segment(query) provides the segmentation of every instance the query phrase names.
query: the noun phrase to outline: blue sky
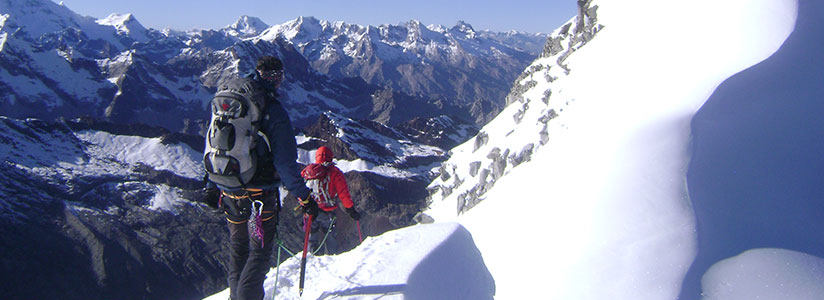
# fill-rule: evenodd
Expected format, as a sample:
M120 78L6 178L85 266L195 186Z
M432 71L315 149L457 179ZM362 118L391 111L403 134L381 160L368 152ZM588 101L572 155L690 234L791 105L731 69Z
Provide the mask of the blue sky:
M144 26L157 29L168 28L183 30L196 28L217 29L233 23L242 15L256 16L271 26L302 16L313 16L319 19L366 25L397 24L414 18L425 24L437 24L451 26L462 20L470 24L477 30L543 32L549 33L567 21L576 14L576 0L515 0L503 1L481 0L417 0L413 1L359 0L342 1L338 0L284 1L242 0L230 1L206 0L110 0L106 1L90 0L62 0L67 7L81 15L103 18L112 13L132 13Z

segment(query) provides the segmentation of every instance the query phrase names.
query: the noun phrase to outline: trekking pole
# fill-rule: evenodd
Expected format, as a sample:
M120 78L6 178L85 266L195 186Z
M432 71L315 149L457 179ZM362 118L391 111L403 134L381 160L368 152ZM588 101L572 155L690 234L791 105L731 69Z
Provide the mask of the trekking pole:
M274 286L272 294L272 300L274 300L277 292L279 276L279 267L281 255L281 251L280 242L279 238L277 238L277 243L279 244L278 248L276 264L276 274ZM277 232L276 230L276 234L277 236Z
M359 220L356 220L356 222L359 238L359 243L362 243L363 241L361 230L361 226Z
M304 213L304 228L305 232L304 241L304 245L301 263L300 275L299 284L299 296L301 296L304 288L305 271L306 263L306 259L308 251L309 238L310 236L311 224L313 220L313 216Z

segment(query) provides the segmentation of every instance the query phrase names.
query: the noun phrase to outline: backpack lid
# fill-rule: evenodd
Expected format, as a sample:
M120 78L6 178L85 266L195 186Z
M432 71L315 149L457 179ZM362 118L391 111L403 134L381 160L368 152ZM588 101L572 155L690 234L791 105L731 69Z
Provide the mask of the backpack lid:
M328 167L322 164L314 163L305 167L301 172L301 176L306 180L321 179L326 177L328 173Z

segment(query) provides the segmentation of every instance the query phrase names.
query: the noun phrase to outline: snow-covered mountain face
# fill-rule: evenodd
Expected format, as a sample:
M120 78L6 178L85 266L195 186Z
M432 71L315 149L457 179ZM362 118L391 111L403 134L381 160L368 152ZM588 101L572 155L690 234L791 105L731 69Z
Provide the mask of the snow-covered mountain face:
M411 61L411 56L404 54L405 60L386 59L383 55L374 57L387 61L380 66L390 70L402 70L403 76L392 76L370 83L349 76L324 75L317 72L320 56L306 55L307 47L295 48L296 44L285 35L276 38L270 34L281 28L293 28L294 22L271 27L254 17L242 16L237 22L219 30L195 30L188 32L146 29L130 14L114 14L100 21L80 16L63 6L47 0L18 1L6 0L0 3L0 88L0 107L8 117L52 119L59 117L93 116L120 123L140 123L162 126L173 131L200 132L208 115L206 103L218 85L230 78L250 72L257 57L268 54L280 57L286 65L286 79L281 89L282 101L298 128L311 124L325 111L331 110L354 118L372 120L396 126L418 117L431 118L446 113L461 119L472 120L475 112L469 113L465 102L478 101L472 109L487 114L494 109L492 103L501 103L511 80L533 56L491 39L470 40L470 26L457 27L442 33L452 35L462 34L461 39L452 39L452 49L440 44L434 48L437 55ZM458 84L438 87L441 91L420 88L436 83L411 84L405 78L429 78L423 72L441 71L459 66L456 76L437 78L443 82L458 82ZM498 39L531 47L539 36L505 33ZM408 48L424 54L423 42L433 45L428 36L403 47L379 44L397 54ZM478 86L478 74L492 74L487 82L500 83L493 94L484 87L468 89L469 84ZM479 89L460 99L445 95L443 91L459 91ZM322 38L303 26L295 29L295 35ZM417 24L417 30L431 34L430 30ZM424 62L430 67L409 67ZM347 24L353 30L362 27ZM485 31L484 36L498 36Z
M23 121L0 117L0 157L4 165L0 173L0 233L4 254L0 261L3 267L4 297L23 299L120 299L155 298L193 299L225 286L225 275L222 265L226 256L223 247L227 239L221 217L190 201L200 196L202 169L200 165L200 141L159 128L113 125L84 120L49 123L32 119Z
M469 112L469 118L483 125L503 107L503 99L509 91L512 80L537 55L546 40L543 34L479 32L463 21L450 28L437 25L426 26L415 20L397 25L365 26L320 20L310 17L301 17L289 22L271 27L258 38L268 40L283 38L293 43L310 62L314 69L336 78L359 77L370 83L390 87L405 93L451 104L459 108L447 112L462 116Z

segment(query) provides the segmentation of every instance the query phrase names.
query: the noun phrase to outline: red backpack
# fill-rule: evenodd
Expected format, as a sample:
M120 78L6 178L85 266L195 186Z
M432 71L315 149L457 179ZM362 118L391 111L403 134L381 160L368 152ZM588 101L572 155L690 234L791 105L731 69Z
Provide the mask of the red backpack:
M331 207L335 205L332 198L328 193L329 177L329 167L323 164L312 163L304 168L301 172L301 175L307 183L307 186L312 189L312 193L320 204L322 201L327 207Z

